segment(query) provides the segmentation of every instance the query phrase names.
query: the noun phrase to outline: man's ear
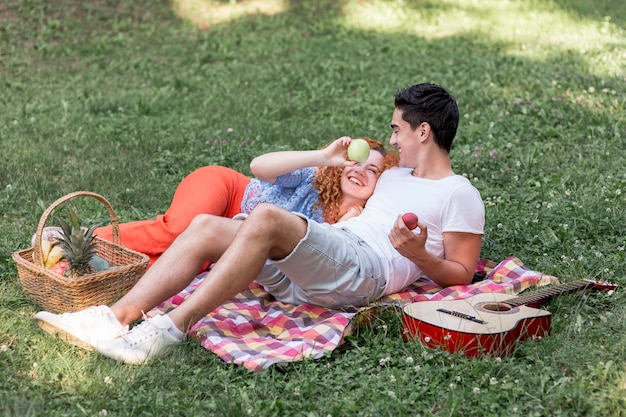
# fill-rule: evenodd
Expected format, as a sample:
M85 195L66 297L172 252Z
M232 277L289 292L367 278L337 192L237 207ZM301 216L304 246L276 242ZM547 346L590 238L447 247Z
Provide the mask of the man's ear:
M420 141L424 141L425 140L430 136L431 130L429 123L425 122L423 122L418 126L417 131L418 135L420 139Z

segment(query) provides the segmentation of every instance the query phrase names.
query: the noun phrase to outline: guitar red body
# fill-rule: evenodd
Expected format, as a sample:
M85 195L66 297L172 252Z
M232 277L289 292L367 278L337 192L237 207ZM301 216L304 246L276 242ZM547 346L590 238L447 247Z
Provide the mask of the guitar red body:
M433 348L442 348L451 352L461 352L470 357L485 355L504 357L514 352L518 342L528 339L540 339L550 334L551 312L536 308L559 294L592 288L604 290L613 290L618 287L613 284L603 283L587 280L582 280L571 283L557 285L522 296L517 296L498 293L484 293L466 299L445 301L425 301L408 304L403 309L402 323L403 327L403 338L407 341L418 339L426 346Z

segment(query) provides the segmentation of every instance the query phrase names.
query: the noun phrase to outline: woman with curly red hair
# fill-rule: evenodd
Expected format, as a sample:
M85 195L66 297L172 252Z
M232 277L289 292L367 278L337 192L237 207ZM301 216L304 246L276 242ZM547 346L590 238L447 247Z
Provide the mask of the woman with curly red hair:
M260 203L272 203L291 211L298 212L320 222L334 223L358 215L373 192L378 176L386 169L397 164L397 155L386 151L382 142L366 138L371 150L369 159L362 165L352 162L345 163L345 157L335 158L336 154L345 154L351 138L343 137L318 150L273 152L256 157L251 164L251 170L256 178L250 178L230 168L219 166L208 166L197 169L184 178L177 188L170 206L166 212L152 220L135 221L119 224L121 244L128 248L149 255L151 265L198 214L212 214L224 217L233 217L239 213L248 214ZM111 225L96 229L95 234L106 240L113 241Z
M341 209L344 193L342 185L342 178L345 170L340 167L332 166L318 166L316 172L316 178L314 186L318 191L318 201L315 203L316 207L320 207L323 213L323 220L328 223L334 223L347 218L341 218L346 215ZM378 175L390 167L398 166L398 156L397 152L387 152L382 142L368 138L364 138L370 146L371 150L381 153L383 156L383 165ZM360 214L365 202L354 205L348 209L348 217L353 210Z

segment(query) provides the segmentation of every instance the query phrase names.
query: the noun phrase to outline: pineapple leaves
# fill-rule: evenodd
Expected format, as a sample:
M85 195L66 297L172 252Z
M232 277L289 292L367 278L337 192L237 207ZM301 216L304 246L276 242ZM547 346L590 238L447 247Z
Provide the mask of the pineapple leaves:
M80 220L77 214L72 208L68 206L68 222L57 216L57 220L62 230L62 235L59 239L59 244L63 252L63 257L70 263L65 273L66 276L78 277L84 275L94 272L91 262L96 255L97 244L94 240L95 238L94 231L99 225L93 224L86 228L81 228L80 224Z

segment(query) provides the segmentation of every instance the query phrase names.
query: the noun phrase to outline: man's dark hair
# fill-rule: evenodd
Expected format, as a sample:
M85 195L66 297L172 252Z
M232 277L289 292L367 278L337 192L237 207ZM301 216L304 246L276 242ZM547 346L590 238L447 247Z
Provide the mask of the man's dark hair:
M395 107L402 112L402 119L408 123L414 131L423 122L428 123L434 135L437 145L449 152L458 127L459 119L459 111L455 98L442 87L435 84L425 83L421 83L407 88L396 93L395 98Z

